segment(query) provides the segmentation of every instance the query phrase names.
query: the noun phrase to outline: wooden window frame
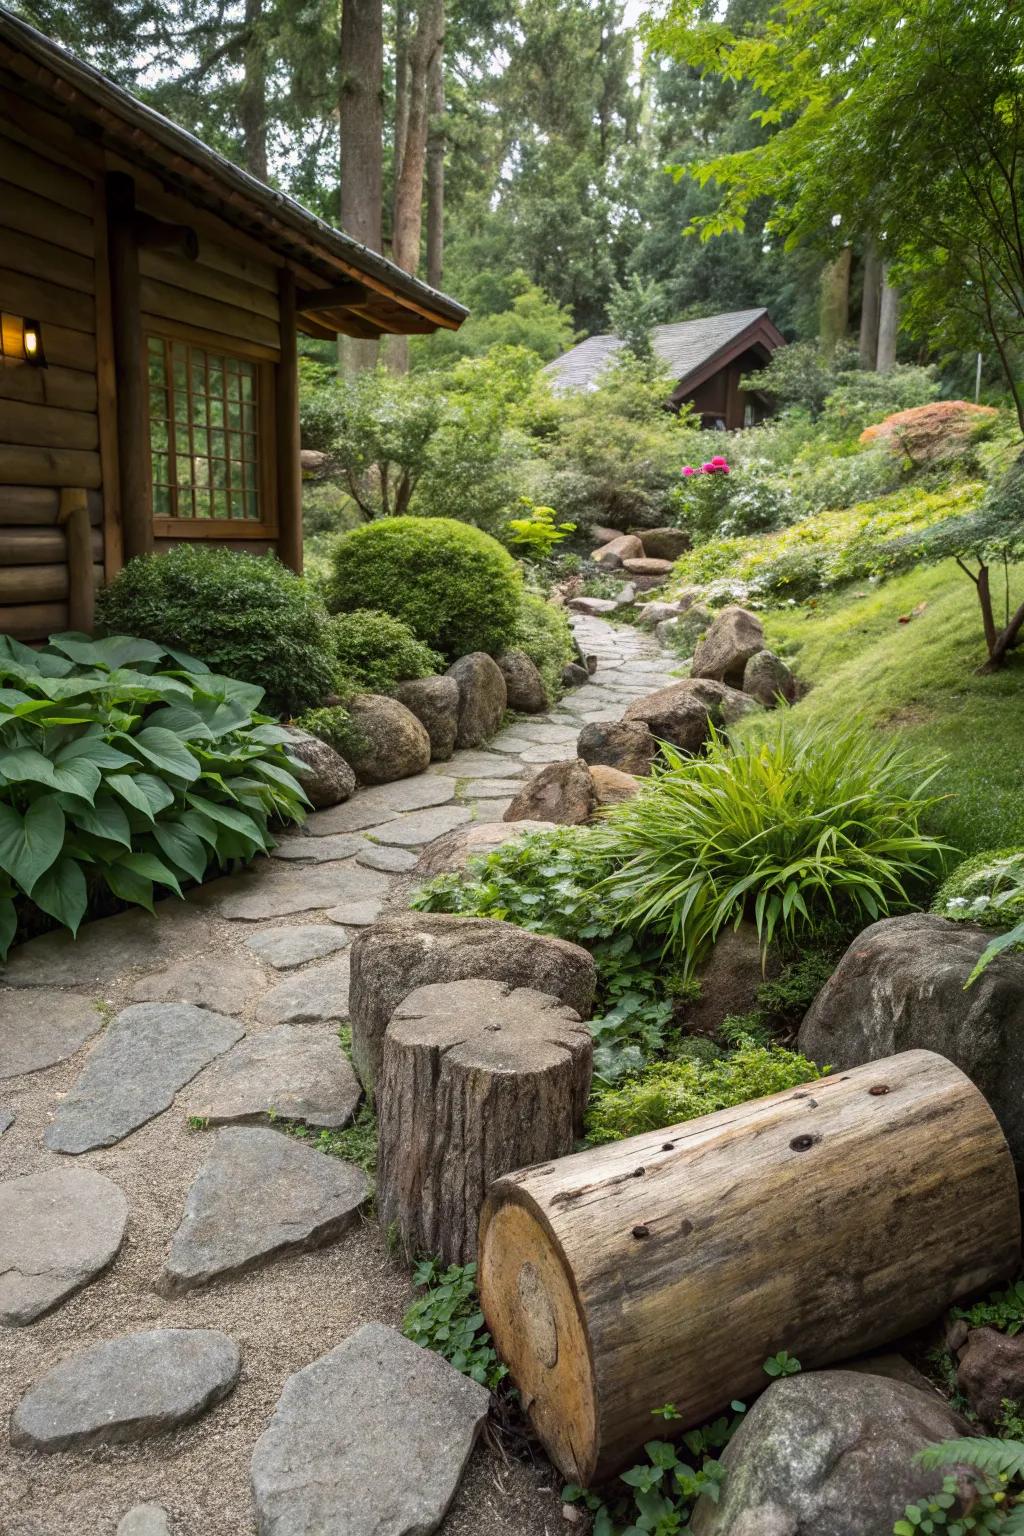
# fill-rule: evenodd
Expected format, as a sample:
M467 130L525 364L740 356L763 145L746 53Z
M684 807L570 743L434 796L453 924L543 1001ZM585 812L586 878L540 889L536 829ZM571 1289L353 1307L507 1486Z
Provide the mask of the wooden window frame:
M147 314L143 317L145 354L151 337L166 342L183 342L197 348L253 363L257 370L257 446L258 490L263 516L258 520L239 518L201 518L155 515L151 440L147 441L148 485L154 539L169 539L243 541L250 540L276 540L278 535L275 397L275 374L279 354L266 347ZM148 365L145 374L147 429L151 424ZM173 381L169 381L169 393L173 398ZM173 414L168 420L173 427Z

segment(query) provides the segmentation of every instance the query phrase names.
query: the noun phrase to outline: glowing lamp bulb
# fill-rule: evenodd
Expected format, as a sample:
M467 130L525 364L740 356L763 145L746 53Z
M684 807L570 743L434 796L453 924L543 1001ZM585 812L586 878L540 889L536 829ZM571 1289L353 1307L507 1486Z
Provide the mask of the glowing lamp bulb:
M38 332L33 329L26 328L24 332L24 344L26 355L30 358L35 357L38 353L39 341Z

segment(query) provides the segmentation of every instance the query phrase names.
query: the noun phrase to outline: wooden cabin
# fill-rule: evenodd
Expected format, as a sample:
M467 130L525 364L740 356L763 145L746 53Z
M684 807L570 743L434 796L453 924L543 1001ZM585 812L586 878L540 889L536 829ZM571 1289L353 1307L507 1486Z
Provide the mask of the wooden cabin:
M249 175L0 7L0 632L32 640L62 628L90 629L95 586L116 574L126 560L183 541L217 539L239 550L276 553L298 571L302 558L296 334L369 338L458 328L467 311Z
M677 382L665 405L676 412L684 405L692 405L704 427L731 431L755 424L770 413L770 403L759 391L742 389L740 380L762 368L785 340L763 307L655 327L652 333L653 350ZM547 366L546 371L556 392L594 389L602 371L623 345L615 335L598 335L584 341Z

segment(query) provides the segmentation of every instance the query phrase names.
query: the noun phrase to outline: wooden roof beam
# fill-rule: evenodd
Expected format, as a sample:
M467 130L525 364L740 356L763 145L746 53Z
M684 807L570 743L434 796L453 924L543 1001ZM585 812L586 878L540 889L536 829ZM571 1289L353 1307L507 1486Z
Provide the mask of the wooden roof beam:
M296 310L303 315L364 304L368 296L367 289L361 283L350 281L321 289L303 290L296 295Z

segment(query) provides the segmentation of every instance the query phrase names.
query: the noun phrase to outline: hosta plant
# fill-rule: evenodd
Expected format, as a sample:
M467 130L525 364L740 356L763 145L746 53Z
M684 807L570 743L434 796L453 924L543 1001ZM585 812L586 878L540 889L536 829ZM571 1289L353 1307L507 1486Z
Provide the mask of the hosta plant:
M687 757L664 746L665 766L651 775L634 798L609 810L602 835L619 862L605 883L626 927L660 935L689 975L725 926L753 920L765 950L773 940L803 941L832 918L865 924L908 906L913 887L933 877L944 847L920 828L933 772L856 724L827 731L792 721L784 713L749 729L730 745L713 734L705 756Z
M181 893L182 880L202 881L209 867L247 859L270 846L270 823L301 820L307 801L285 749L287 732L256 712L264 692L257 686L211 673L202 662L144 639L116 636L98 640L66 633L38 651L0 635L0 956L5 956L15 936L25 898L75 933L93 900L106 889L117 899L152 909L156 894Z

